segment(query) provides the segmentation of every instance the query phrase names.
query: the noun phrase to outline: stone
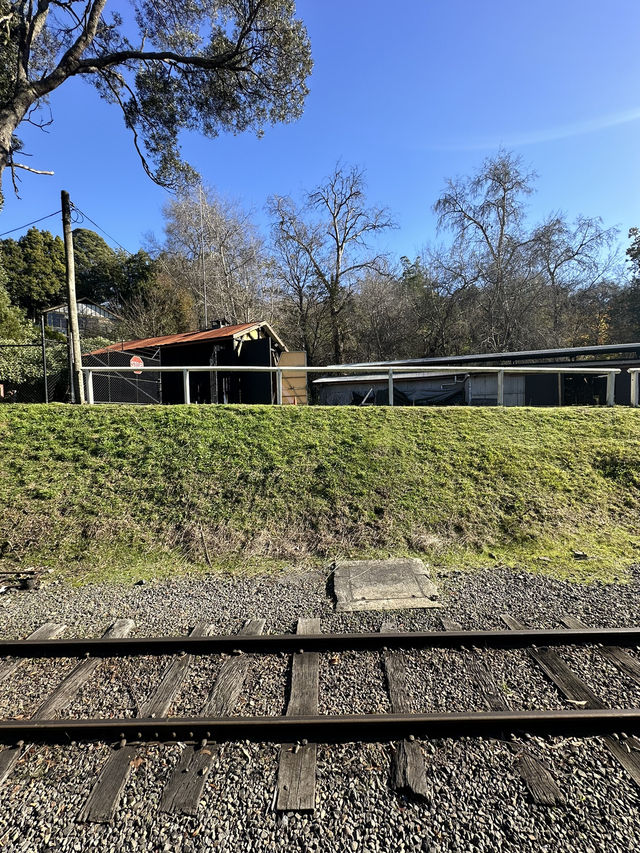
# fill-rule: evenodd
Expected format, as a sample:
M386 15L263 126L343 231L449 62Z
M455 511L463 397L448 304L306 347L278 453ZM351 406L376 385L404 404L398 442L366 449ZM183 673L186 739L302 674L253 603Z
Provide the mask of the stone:
M369 560L341 561L337 563L334 573L334 590L336 597L336 608L337 612L358 611L387 610L439 607L437 588L430 578L427 567L419 558L394 558L386 560Z

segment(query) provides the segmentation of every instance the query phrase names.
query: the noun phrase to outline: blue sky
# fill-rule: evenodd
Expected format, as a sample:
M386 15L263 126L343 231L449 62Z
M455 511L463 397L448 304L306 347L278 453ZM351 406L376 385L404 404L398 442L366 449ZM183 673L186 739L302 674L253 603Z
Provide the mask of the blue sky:
M539 175L536 194L529 201L532 222L553 211L602 217L606 225L620 225L623 248L628 227L640 224L640 4L635 0L536 0L535 4L508 0L398 0L298 0L298 12L308 27L315 62L305 113L297 123L267 129L262 140L250 134L207 140L192 134L183 138L183 152L208 184L252 209L259 225L266 227L265 200L271 193L298 195L328 174L338 160L365 168L370 202L389 207L399 227L383 239L383 247L398 255L415 256L426 243L437 239L431 208L447 177L471 173L501 145L517 152ZM55 170L55 178L22 174L21 201L13 198L8 174L4 177L5 208L0 217L2 233L58 209L60 188L68 189L73 201L124 247L135 252L148 232L162 233L162 206L169 196L144 175L117 109L100 101L85 81L70 81L51 97L55 122L47 134L28 128L21 130L32 167ZM59 233L57 218L39 225Z

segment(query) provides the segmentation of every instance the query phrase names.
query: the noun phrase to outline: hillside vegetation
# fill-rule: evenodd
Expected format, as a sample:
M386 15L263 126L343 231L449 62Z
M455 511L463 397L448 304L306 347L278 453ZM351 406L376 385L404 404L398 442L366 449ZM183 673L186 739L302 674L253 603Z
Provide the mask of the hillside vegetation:
M495 563L582 579L624 580L629 566L640 561L640 414L628 409L332 408L221 407L31 406L6 405L0 408L0 561L7 567L47 567L77 583L108 578L134 579L207 568L256 571L286 564L351 555L416 554L439 566L469 568ZM575 559L573 549L586 553L589 559Z

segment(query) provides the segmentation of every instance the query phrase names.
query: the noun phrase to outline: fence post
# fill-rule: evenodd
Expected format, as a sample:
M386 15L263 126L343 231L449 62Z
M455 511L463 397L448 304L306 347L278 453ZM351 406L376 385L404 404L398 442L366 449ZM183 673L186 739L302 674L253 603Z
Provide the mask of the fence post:
M190 397L189 370L185 369L183 371L184 404L190 404Z
M632 407L638 407L639 403L638 387L638 377L639 375L637 371L632 370L628 372L630 372L631 385L631 390L630 403Z
M87 400L90 405L94 405L94 392L93 375L93 371L89 370L85 371L85 375L87 384Z
M612 408L615 404L615 373L612 371L607 372L606 400L606 405Z
M504 370L500 370L497 374L497 406L504 406Z
M48 395L47 363L46 358L45 320L43 312L41 315L41 339L42 361L43 371L44 393L44 402L48 404L49 400Z
M394 398L393 375L393 370L389 368L388 375L388 405L393 406L394 404Z
M282 369L278 368L276 372L276 405L282 405L283 401L283 378Z

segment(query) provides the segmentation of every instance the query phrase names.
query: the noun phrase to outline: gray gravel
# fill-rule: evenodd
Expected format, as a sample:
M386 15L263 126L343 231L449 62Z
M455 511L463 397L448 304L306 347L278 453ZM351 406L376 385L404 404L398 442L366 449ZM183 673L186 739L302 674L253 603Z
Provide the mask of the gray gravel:
M414 803L388 790L390 745L358 744L319 747L316 815L276 815L272 807L277 770L277 746L241 743L226 744L217 752L196 817L170 816L157 812L163 784L180 754L180 746L143 746L112 825L81 825L74 821L109 750L103 745L29 748L0 792L0 849L8 851L263 851L487 851L588 851L612 853L640 850L640 791L627 779L598 739L530 738L527 747L548 764L567 797L567 805L549 809L532 804L515 770L516 755L501 742L470 739L421 741L429 770L431 797L428 803ZM543 577L498 570L473 574L455 573L439 578L443 610L336 615L326 594L322 571L233 579L212 576L125 588L105 585L73 590L61 585L0 596L1 636L22 637L47 620L66 622L68 635L99 635L116 616L135 619L137 635L186 633L198 620L210 621L220 633L236 632L247 618L267 618L266 632L293 631L299 616L320 616L324 631L379 630L383 617L408 630L438 629L440 614L456 620L466 628L502 627L498 615L505 610L533 627L559 627L561 615L572 614L595 626L640 624L637 602L640 574L628 586L573 585ZM105 660L67 713L71 715L132 715L158 682L167 659L144 658L136 661ZM463 651L429 650L408 653L408 683L414 710L479 708L480 697L466 671L469 654ZM389 708L381 664L377 654L321 655L321 713L380 712ZM483 653L514 707L568 707L523 651ZM0 687L0 715L30 714L75 662L62 660L26 663ZM287 657L254 657L238 714L276 714L285 710ZM560 651L601 697L613 705L638 704L640 690L589 649ZM197 713L217 673L221 658L195 658L186 687L175 700L171 714Z

